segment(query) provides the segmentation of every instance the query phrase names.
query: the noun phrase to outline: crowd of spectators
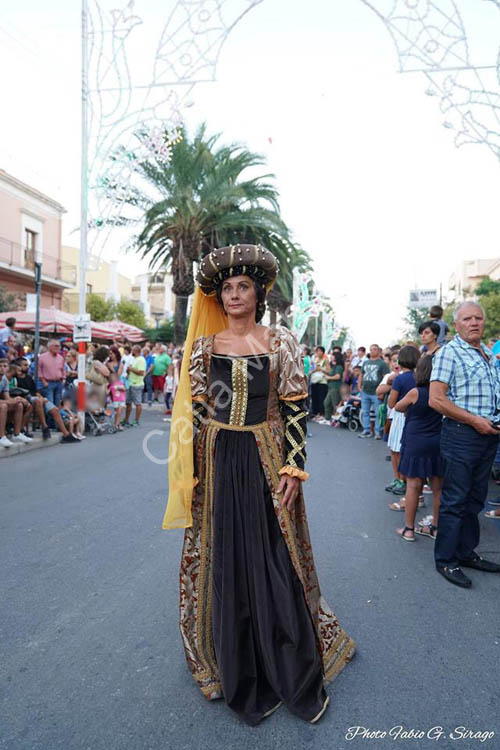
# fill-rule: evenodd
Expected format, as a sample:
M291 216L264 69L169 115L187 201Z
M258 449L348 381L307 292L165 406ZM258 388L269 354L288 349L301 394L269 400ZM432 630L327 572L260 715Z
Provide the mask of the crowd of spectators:
M395 531L405 542L416 542L416 534L435 541L435 562L437 570L449 581L459 586L470 587L471 582L460 567L469 567L491 572L500 572L500 565L481 558L475 550L479 540L478 514L484 507L493 464L500 465L499 437L500 425L500 354L496 354L496 340L489 341L487 348L481 341L485 321L483 309L473 301L466 301L456 308L454 322L456 334L453 338L443 320L440 305L431 308L428 320L419 326L419 340L383 349L377 344L358 348L356 353L334 346L327 354L323 346L316 346L313 351L304 346L304 363L310 386L310 417L317 423L335 428L347 423L343 416L347 408L358 407L361 426L360 439L386 440L393 477L384 489L398 498L389 504L390 511L405 513L405 523ZM432 512L415 524L418 508L425 508L425 493L433 496ZM485 513L486 518L500 518L500 500L489 500L493 508Z
M500 566L480 558L474 550L480 538L477 516L484 506L492 464L496 463L500 477L499 433L500 429L500 345L494 340L483 346L484 312L475 301L467 301L458 306L454 320L456 335L452 338L438 305L429 310L429 319L419 326L419 340L384 348L376 344L353 351L334 345L327 354L323 346L303 347L304 367L309 383L309 417L318 424L338 428L345 424L360 426L359 438L386 441L393 477L384 489L398 498L389 504L389 510L405 514L405 525L395 530L402 540L414 543L417 534L435 541L436 568L444 577L461 587L471 586L460 565L500 573ZM85 438L84 427L76 415L78 366L78 349L67 340L50 340L39 350L38 379L35 383L33 350L23 348L15 333L15 320L11 318L0 332L0 446L7 448L18 442L28 443L34 438L29 425L41 428L43 438L49 438L51 428L62 433L62 442L75 443ZM115 431L140 425L143 404L163 403L165 421L169 421L180 373L182 347L150 342L140 346L122 341L109 346L88 345L86 367L87 409L93 414L108 413ZM418 507L425 507L425 493L433 495L432 512L415 524ZM495 507L484 514L489 518L500 518L500 502L490 501Z
M35 382L35 362L33 342L25 346L15 329L15 318L8 318L5 327L0 330L0 448L9 449L15 442L30 443L39 429L43 439L51 438L51 429L61 433L61 443L77 443L85 438L85 424L81 424L77 412L78 349L68 338L51 339L40 346L37 364L37 378ZM116 431L139 426L143 405L158 402L164 405L165 419L171 412L171 405L178 381L182 351L179 347L159 342L147 342L142 345L118 341L109 347L91 343L87 345L86 362L86 409L89 414L108 416Z

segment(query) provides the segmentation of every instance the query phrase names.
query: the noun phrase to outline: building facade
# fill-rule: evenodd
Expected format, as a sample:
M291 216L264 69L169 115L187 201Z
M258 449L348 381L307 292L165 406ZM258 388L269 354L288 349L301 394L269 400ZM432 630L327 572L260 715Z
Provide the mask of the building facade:
M494 280L500 280L500 258L491 258L489 259L481 259L467 260L463 261L449 279L448 290L448 298L459 302L470 296L474 296L474 292L478 285L484 278L488 277Z
M173 317L175 309L175 296L172 291L172 275L164 271L159 271L154 273L147 273L137 276L132 285L132 299L141 305L149 325L153 327L165 320L169 320Z
M118 260L107 262L95 256L89 255L86 271L86 294L95 294L107 300L119 301L123 297L132 299L132 280L126 276L118 272ZM62 257L65 262L76 266L76 281L75 288L66 290L63 296L63 310L73 314L77 313L79 309L80 282L79 275L79 248L67 246L62 246Z
M63 291L73 287L76 281L76 266L63 261L61 244L62 218L65 209L59 203L4 171L0 169L0 284L17 298L16 306L22 309L33 309L35 302L34 269L35 262L41 262L42 285L41 290L41 306L61 308Z

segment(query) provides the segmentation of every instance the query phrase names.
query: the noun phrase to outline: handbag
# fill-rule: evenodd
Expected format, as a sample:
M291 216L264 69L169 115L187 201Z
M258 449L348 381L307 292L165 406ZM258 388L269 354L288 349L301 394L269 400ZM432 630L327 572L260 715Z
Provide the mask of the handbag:
M90 367L85 376L88 381L96 385L103 385L107 382L107 378L101 373L97 371L92 363Z

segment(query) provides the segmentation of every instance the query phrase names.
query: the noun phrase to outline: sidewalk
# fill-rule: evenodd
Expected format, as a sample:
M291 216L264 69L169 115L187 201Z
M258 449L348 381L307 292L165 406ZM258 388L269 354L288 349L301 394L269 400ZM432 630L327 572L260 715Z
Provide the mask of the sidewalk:
M41 432L37 431L36 436L31 443L15 443L11 448L4 448L0 446L0 459L6 458L43 448L49 447L60 443L62 435L57 430L52 430L52 434L50 438L44 441L41 436ZM154 402L150 407L147 403L142 405L144 413L164 412L166 406L161 402ZM132 419L134 414L134 410L132 410Z
M61 433L54 431L49 439L43 440L41 433L37 433L41 436L36 436L31 443L14 443L12 447L8 448L4 448L0 446L0 459L6 458L23 453L55 445L61 442Z

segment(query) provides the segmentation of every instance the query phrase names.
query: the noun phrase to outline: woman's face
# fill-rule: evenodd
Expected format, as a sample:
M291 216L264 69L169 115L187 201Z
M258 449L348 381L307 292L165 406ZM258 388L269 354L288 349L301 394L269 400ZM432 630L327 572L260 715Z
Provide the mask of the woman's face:
M244 275L240 275L225 280L222 285L221 292L221 298L224 309L228 316L233 316L239 318L247 317L255 314L257 302L255 287L251 278Z
M423 344L426 346L432 345L436 341L437 337L430 328L425 328L422 332L420 336Z

